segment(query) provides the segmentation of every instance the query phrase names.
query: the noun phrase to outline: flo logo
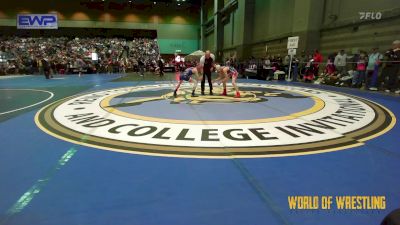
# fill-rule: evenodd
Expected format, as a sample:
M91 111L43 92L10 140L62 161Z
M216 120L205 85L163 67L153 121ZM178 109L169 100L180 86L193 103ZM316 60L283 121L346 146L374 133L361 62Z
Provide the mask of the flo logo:
M375 103L354 96L302 87L244 83L239 85L243 95L242 99L233 99L233 89L227 97L215 96L201 96L197 98L191 98L190 86L184 86L176 99L171 96L174 85L166 84L127 87L105 90L73 96L53 103L45 107L38 112L35 119L38 126L47 133L64 140L101 149L130 153L162 156L208 158L263 157L286 156L320 153L345 149L362 145L366 141L390 130L395 125L395 118L389 110ZM85 140L81 138L84 134Z
M382 13L380 12L359 12L360 18L360 20L380 20L382 17Z

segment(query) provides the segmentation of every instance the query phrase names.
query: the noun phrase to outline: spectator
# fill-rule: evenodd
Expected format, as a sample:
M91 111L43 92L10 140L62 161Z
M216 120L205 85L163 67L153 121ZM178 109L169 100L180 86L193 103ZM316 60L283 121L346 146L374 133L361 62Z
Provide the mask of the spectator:
M308 64L308 56L305 51L301 51L303 52L300 54L298 58L299 62L299 74L301 78L305 73L306 67L307 62Z
M164 60L160 57L159 56L158 63L159 71L159 75L160 77L164 76Z
M343 51L345 50L340 50L340 51L336 56L334 60L334 64L336 68L339 75L340 76L345 76L347 73L346 66L347 54Z
M140 76L144 76L144 72L145 66L144 59L143 61L140 57L138 60L139 72Z
M317 77L318 75L319 69L319 65L322 63L323 59L322 55L321 55L317 49L314 52L313 59L313 63L314 77Z
M141 38L130 41L119 38L79 38L69 39L65 37L49 38L45 37L35 38L9 37L0 37L0 42L1 56L6 62L1 64L2 70L14 73L19 70L22 73L31 73L35 72L44 73L42 62L42 58L48 59L51 64L51 71L56 74L63 70L69 72L79 72L78 66L83 65L83 71L97 71L97 67L102 72L114 72L123 71L127 67L125 60L132 63L137 59L141 57L145 66L149 66L159 57L159 48L156 40ZM97 53L98 59L93 62L91 56L91 52ZM77 58L84 62L76 62Z
M333 62L334 58L329 58L328 61L324 71L319 78L320 83L327 84L332 84L336 83L338 79L336 70L335 66Z
M44 74L46 79L50 79L50 72L51 66L50 68L50 63L47 58L43 58L41 61L42 66Z
M271 80L273 77L272 65L271 63L270 56L267 56L267 58L263 60L262 70L262 74L266 79L267 80Z
M386 63L386 68L385 68L383 76L385 77L385 92L390 92L392 91L398 94L400 93L398 79L398 77L400 73L400 40L397 40L392 43L393 48L385 53L387 57L389 62Z
M316 67L312 64L314 64L314 59L310 59L310 61L306 64L305 68L305 72L303 78L305 83L306 82L312 82L312 79L313 81L315 75L315 71Z
M366 88L370 88L368 89L372 91L376 91L378 90L378 86L377 83L378 77L379 67L383 58L383 55L378 52L378 48L376 47L375 46L372 50L372 53L368 56L367 75L366 84Z
M39 70L39 74L44 74L44 71L43 60L38 60L38 64L37 62Z
M356 87L359 88L361 87L364 80L365 80L366 66L367 63L366 58L366 54L362 52L358 58L356 65L356 70L357 72L353 78L352 83L352 87Z
M285 74L288 74L290 60L290 56L288 55L286 55L283 60L282 65L283 63L283 67Z

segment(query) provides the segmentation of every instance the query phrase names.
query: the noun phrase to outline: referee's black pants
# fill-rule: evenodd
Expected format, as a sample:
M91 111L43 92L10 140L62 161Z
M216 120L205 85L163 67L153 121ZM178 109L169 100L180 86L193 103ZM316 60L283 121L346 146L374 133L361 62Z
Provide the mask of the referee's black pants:
M204 72L204 73L201 83L201 89L202 93L204 93L205 87L205 77L207 76L208 81L209 85L210 91L211 92L213 88L212 87L211 75L211 71L207 72Z

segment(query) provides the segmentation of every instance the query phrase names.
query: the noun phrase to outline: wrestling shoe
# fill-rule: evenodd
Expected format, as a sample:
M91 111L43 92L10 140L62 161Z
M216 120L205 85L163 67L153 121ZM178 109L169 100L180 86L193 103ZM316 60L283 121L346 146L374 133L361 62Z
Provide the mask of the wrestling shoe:
M191 96L193 97L197 97L199 96L195 95L195 91L192 91L192 92Z
M173 95L176 99L177 95L177 92L175 90Z
M205 94L203 90L201 93L201 95L203 95L204 97Z
M221 95L223 96L227 96L226 88Z
M372 91L378 91L378 88L374 87L370 87L369 90Z
M213 95L213 92L211 90L209 94L212 95Z
M236 98L240 98L241 97L240 92L236 92L235 96L233 97Z

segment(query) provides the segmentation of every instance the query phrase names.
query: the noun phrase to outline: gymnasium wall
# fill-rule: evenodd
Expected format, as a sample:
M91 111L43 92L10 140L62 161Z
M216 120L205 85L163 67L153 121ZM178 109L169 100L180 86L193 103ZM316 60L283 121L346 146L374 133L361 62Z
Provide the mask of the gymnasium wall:
M208 50L207 49L211 50L215 49L214 40L214 32L209 33L206 37L205 43L205 47L204 50Z
M287 55L287 36L300 36L298 55L302 50L311 51L316 48L320 49L324 56L344 48L348 52L354 52L358 50L370 50L372 46L379 46L382 51L390 47L393 40L400 39L400 0L359 0L355 1L341 0L238 0L238 6L231 14L228 21L223 27L223 54L225 58L242 51L241 55L245 59L251 56L259 58L267 56L265 50L268 45L268 55ZM382 20L359 20L361 11L370 12L382 12ZM255 7L249 15L247 7ZM244 24L251 24L250 31ZM230 0L223 0L226 5ZM209 41L207 46L214 46ZM252 22L248 23L249 18Z
M223 57L225 58L236 54L236 48L242 44L244 36L244 25L243 18L245 14L243 7L235 11L229 16L227 20L224 21L222 26L223 32L223 38L222 43L223 49ZM215 51L215 46L214 41L215 43L214 37L215 39L214 31L210 31L206 36L204 44L205 44L204 50L208 49L214 51ZM210 0L206 0L204 5L208 20L212 19L213 15L214 7L214 1ZM231 0L223 0L224 6ZM244 0L239 0L239 2L244 2Z
M384 51L391 47L392 41L400 39L400 6L398 0L382 0L378 1L360 0L355 1L333 0L326 0L323 26L321 30L321 42L320 44L322 53L326 54L343 49L353 53L360 50L370 51L373 46L379 47L380 51ZM371 20L361 21L359 12L380 12L383 18L379 20Z
M268 45L270 55L271 54L279 54L286 50L286 42L282 42L292 31L293 13L295 0L253 0L252 7L254 7L252 15L246 15L246 9L245 8L246 0L239 0L237 9L230 15L229 20L224 26L223 56L224 58L238 54L236 50L238 48L244 49L247 53L246 58L250 56L259 57L266 57L265 46ZM250 29L244 27L246 23L251 25Z
M337 24L347 20L359 20L359 12L365 11L366 12L379 12L377 11L383 12L394 11L399 8L399 0L359 0L355 1L341 0L325 0L324 17L324 25L327 25L331 23L335 23ZM336 15L337 19L332 21L331 15Z
M355 1L339 0L322 0L316 1L308 0L256 1L254 19L254 24L266 24L263 26L253 28L253 36L252 55L256 57L261 57L266 55L265 50L265 45L268 45L268 54L273 55L279 54L283 55L287 54L286 44L288 36L300 35L300 43L299 50L311 51L315 48L319 49L324 56L344 48L348 52L353 53L359 50L363 50L370 51L372 46L379 46L382 52L391 46L392 41L400 38L400 6L398 0L359 0ZM383 16L381 20L360 20L360 12L381 12ZM302 43L302 38L307 39L306 43ZM323 15L316 15L321 12Z
M285 36L291 33L293 24L294 0L283 0L285 1L274 0L264 1L260 0L256 0L255 3L254 17L253 38L253 42L257 42L271 39L285 35Z
M242 43L244 35L243 31L244 23L243 18L245 14L244 9L243 7L237 9L230 15L228 20L224 25L223 27L224 31L224 35L223 48L226 49L236 47ZM243 4L240 4L239 2L239 6ZM241 0L238 1L241 2Z
M321 30L321 41L320 48L323 54L327 55L328 54L343 49L350 53L354 53L359 50L370 51L372 47L378 47L381 51L385 51L390 48L393 41L400 39L400 30L399 26L400 22L400 17L384 20L378 22L361 24L357 25L341 27L333 29Z
M252 32L252 42L250 55L258 58L267 57L266 46L268 47L268 55L283 55L286 51L286 39L292 33L295 4L295 0L284 0L286 1L273 0L265 1L255 0L255 5L253 21L254 26Z
M212 19L214 16L214 2L210 0L206 0L208 1L205 1L204 5L206 6L204 6L206 9L206 16L207 20Z
M105 7L102 9L91 8L76 1L37 1L32 5L32 1L22 0L7 3L7 8L0 9L0 26L16 26L16 16L20 13L57 13L59 20L59 27L115 28L126 29L133 29L156 30L160 47L161 54L170 54L175 52L175 50L181 50L185 55L199 49L199 40L200 36L199 31L200 16L198 11L184 9L180 10L172 9L167 11L164 4L159 6L135 8L135 7L116 8Z

